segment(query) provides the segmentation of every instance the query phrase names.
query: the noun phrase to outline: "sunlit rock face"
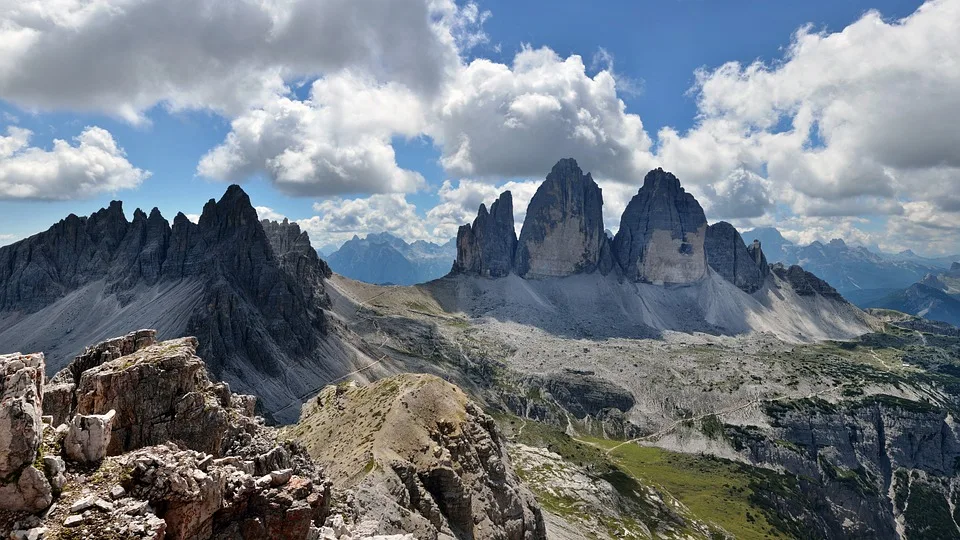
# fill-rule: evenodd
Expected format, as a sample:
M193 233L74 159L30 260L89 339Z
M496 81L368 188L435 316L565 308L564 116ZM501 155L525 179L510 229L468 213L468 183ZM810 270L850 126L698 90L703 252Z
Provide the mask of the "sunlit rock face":
M617 260L627 278L636 281L656 283L689 283L702 279L707 273L707 263L704 246L707 224L703 210L694 197L681 188L679 180L672 174L658 168L647 174L642 187L628 205L621 219L620 229L615 237L613 248Z
M521 232L516 257L516 270L518 275L529 278L562 277L578 273L587 273L599 270L606 273L614 266L602 220L602 197L601 190L590 174L584 174L574 159L562 159L555 165L530 202Z

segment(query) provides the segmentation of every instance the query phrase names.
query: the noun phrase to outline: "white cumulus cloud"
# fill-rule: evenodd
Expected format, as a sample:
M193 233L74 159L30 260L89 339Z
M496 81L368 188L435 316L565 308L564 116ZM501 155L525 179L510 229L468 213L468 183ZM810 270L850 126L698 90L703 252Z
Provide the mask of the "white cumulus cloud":
M104 192L108 193L137 187L150 173L134 167L126 158L123 149L118 146L110 133L100 127L87 127L71 142L59 139L54 140L50 150L28 146L32 134L29 130L12 126L7 128L7 136L0 136L0 199L65 200L88 197Z
M198 173L206 177L228 181L240 181L262 172L283 192L300 196L322 196L347 193L372 193L409 192L425 186L421 173L399 168L390 138L396 135L416 136L423 124L420 99L407 88L394 83L379 85L367 79L346 73L318 80L312 86L309 99L303 101L281 96L259 109L250 111L232 121L232 129L223 143L206 154L198 165Z
M440 102L435 105L435 117L427 130L442 150L441 162L449 174L485 178L538 177L546 173L559 158L574 156L585 170L592 170L596 176L626 182L640 178L653 164L649 151L652 144L638 115L626 113L623 101L617 96L617 83L611 71L603 70L592 77L588 75L581 57L575 54L563 59L551 49L524 47L515 57L510 66L483 59L474 60L458 71Z
M137 123L145 120L144 112L161 102L175 109L208 108L233 116L283 93L288 81L349 68L367 70L383 80L393 80L425 93L435 92L458 61L458 44L475 45L485 38L475 27L487 16L470 3L461 10L450 0L397 1L393 0L56 0L17 0L3 3L0 12L0 96L24 108L85 110L109 113Z

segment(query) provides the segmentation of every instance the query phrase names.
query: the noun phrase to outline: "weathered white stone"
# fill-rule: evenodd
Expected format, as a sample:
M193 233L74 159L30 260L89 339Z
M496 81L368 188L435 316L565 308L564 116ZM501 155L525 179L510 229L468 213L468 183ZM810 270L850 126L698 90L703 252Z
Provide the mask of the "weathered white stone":
M44 355L39 353L28 355L13 354L0 356L0 446L0 477L7 480L0 483L0 509L35 512L47 507L52 501L51 486L42 473L33 467L39 447L42 431L42 386L44 374Z
M116 410L111 410L105 415L77 415L73 417L71 424L64 443L64 450L68 458L74 461L84 463L93 463L101 461L106 457L111 437L113 421L116 415Z

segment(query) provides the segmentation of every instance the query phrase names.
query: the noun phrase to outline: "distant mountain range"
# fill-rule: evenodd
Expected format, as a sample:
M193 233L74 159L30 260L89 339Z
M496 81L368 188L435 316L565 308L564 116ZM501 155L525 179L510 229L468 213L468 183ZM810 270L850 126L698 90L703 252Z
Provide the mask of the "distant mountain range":
M903 289L897 290L881 297L868 299L869 307L875 307L891 309L937 321L941 321L960 326L960 263L955 262L950 269L942 272L929 274L919 281Z
M950 268L952 262L960 260L960 256L937 258L924 258L908 250L895 254L886 254L863 246L846 244L843 240L835 239L825 243L817 241L805 246L795 244L786 239L775 228L759 228L742 234L747 243L755 239L760 241L764 252L770 262L781 262L787 265L797 264L828 282L849 300L862 307L875 307L876 300L918 282L931 273L937 273Z
M442 245L419 240L410 244L387 232L376 234L369 234L363 239L356 235L336 250L325 257L331 269L335 272L352 279L377 284L409 285L426 282L441 277L449 272L456 255L456 246L454 238Z

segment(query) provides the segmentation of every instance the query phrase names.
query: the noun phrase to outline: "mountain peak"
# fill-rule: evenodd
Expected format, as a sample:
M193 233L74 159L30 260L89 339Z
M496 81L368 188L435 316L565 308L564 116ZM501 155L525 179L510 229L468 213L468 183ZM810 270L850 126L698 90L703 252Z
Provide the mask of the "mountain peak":
M605 273L612 269L613 263L609 251L602 249L609 244L603 232L602 203L601 190L590 174L584 174L573 158L559 160L534 195L529 204L519 239L515 260L516 270L520 276L541 277L562 277L577 273L591 272L599 268ZM603 261L603 252L608 255Z
M834 238L829 241L827 245L831 247L838 248L845 248L848 246L847 245L844 240L843 240L839 238Z
M706 218L701 206L692 195L683 190L676 176L659 168L649 172L645 177L643 185L627 206L622 216L619 230L614 240L614 251L621 267L629 279L657 283L686 283L699 280L706 275L707 263L704 247L707 225Z
M553 176L568 177L579 176L583 174L576 160L572 158L562 158L553 167L549 176L547 177Z
M259 223L259 217L247 194L239 185L234 184L229 186L218 202L211 198L204 206L199 222L202 227L231 227L245 226L254 222Z
M665 190L669 192L674 193L683 191L679 179L673 174L658 167L657 169L652 170L644 177L644 181L641 189L654 190Z
M506 190L493 202L488 213L485 204L480 205L478 214L472 225L462 225L458 231L457 240L457 256L453 270L457 272L469 273L492 277L499 277L508 275L514 267L514 260L517 243L517 239L514 229L514 221L512 203L512 194Z

